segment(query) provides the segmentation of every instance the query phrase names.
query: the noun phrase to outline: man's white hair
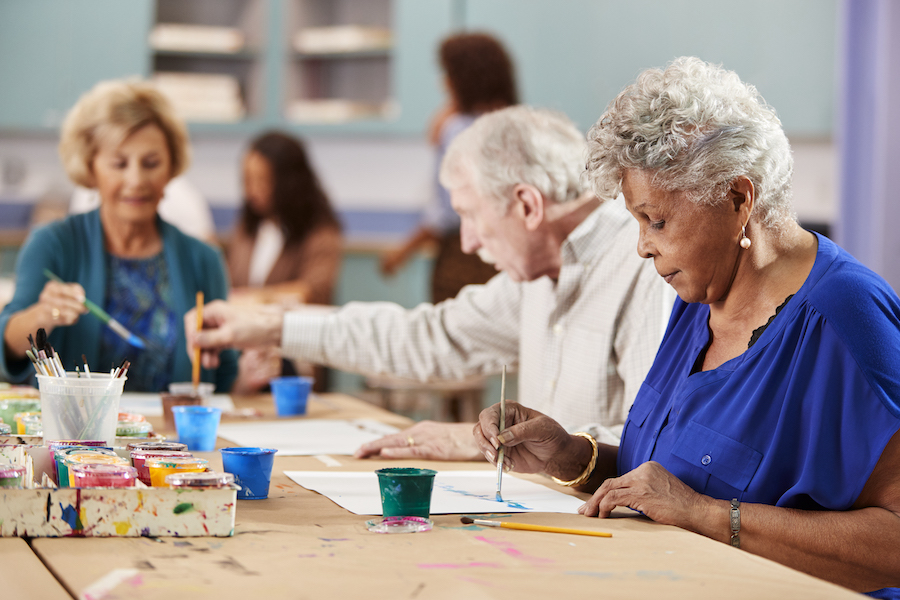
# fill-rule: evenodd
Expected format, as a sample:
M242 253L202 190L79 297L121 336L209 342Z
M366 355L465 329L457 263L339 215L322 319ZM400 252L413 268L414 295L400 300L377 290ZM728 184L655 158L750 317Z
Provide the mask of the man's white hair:
M518 184L530 184L539 190L545 198L558 202L576 199L589 189L583 168L586 145L585 139L568 118L557 112L525 106L515 106L485 114L455 138L448 148L440 169L440 182L447 190L471 185L479 195L505 203L511 200L511 189Z

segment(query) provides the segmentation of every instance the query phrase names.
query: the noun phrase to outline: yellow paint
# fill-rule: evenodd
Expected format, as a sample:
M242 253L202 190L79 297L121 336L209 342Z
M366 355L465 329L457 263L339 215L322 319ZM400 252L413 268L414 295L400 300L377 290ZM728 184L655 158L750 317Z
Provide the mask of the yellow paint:
M127 521L118 521L113 523L114 526L118 535L126 535L131 528L131 523Z

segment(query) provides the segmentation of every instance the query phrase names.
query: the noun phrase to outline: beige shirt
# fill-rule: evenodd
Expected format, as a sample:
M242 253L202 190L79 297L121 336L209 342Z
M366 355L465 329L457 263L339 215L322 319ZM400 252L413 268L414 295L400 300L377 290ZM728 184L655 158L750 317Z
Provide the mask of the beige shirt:
M570 431L588 431L600 441L617 444L628 410L654 358L676 295L656 272L651 261L640 258L636 252L638 227L620 200L604 202L571 233L562 246L562 266L557 283L546 277L527 283L515 283L503 272L483 285L466 286L456 298L435 305L424 304L409 310L392 303L351 303L329 315L304 315L302 311L286 314L283 330L283 353L342 369L372 374L393 374L425 381L498 373L504 364L518 370L520 402L551 416Z

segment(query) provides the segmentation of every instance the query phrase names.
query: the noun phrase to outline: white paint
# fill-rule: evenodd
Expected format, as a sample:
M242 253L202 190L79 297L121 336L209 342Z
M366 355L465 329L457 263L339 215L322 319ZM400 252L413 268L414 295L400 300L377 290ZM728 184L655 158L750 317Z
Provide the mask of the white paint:
M140 575L140 570L131 568L129 569L114 569L98 580L83 589L79 595L80 600L100 600L106 597L115 588L122 583Z

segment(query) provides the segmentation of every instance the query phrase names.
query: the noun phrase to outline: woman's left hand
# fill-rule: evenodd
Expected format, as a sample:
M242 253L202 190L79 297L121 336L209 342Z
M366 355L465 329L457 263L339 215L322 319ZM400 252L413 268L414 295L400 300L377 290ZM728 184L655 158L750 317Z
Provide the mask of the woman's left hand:
M614 508L621 506L637 510L658 523L677 526L689 529L694 514L700 509L705 497L685 484L658 463L652 461L643 464L620 477L607 479L584 505L577 511L586 516L608 517Z

